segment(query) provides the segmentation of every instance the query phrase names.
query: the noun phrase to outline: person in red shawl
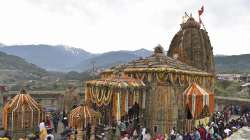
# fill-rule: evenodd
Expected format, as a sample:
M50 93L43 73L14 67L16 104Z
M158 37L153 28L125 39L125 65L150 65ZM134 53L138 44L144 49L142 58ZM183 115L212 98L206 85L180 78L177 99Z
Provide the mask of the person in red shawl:
M45 125L47 129L52 129L51 121L49 115L47 115L46 118Z
M201 140L206 140L206 130L203 126L202 124L198 129L198 130L200 134Z

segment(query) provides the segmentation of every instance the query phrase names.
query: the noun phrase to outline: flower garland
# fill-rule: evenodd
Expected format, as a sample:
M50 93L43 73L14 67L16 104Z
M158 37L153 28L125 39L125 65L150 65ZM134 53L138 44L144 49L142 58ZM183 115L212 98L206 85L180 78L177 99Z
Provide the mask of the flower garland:
M133 72L132 69L126 69L125 72L128 75L132 75L133 78L146 82L151 82L154 80L156 80L158 82L164 82L168 81L174 84L177 84L181 86L186 85L188 85L194 82L198 83L201 85L205 84L204 79L208 81L210 81L211 77L213 80L213 76L210 74L200 74L193 72L195 73L187 73L168 71L166 69L162 68L163 69L157 68L147 68L146 70L142 68L135 69Z
M90 95L89 96L88 98L90 98L91 102L96 104L99 108L100 107L104 105L108 105L111 102L113 91L112 89L105 89L98 87L87 87L88 89L86 94Z
M160 72L162 73L157 73L156 75L157 81L164 81L166 77L165 72Z
M121 102L120 104L121 100L120 93L119 91L117 94L117 114L116 115L117 121L118 123L121 119Z
M102 106L103 103L101 102L103 102L104 92L103 93L104 90L97 88L96 97L96 101L98 102L96 102L98 106Z
M199 71L195 71L183 70L172 68L161 67L159 68L127 68L123 71L125 71L125 73L138 72L147 72L145 73L154 72L170 72L174 73L189 74L201 75L208 76L212 76L212 74L205 72Z
M112 93L111 90L107 90L107 95L106 97L104 92L103 104L105 105L108 105L111 101L112 97Z
M117 94L117 92L122 92L120 93L126 92L127 94L130 89L132 92L137 92L138 89L144 88L145 84L142 81L131 78L125 77L118 79L120 78L115 79L115 78L108 79L94 80L86 82L86 88L89 88L85 90L87 93L86 97L91 99L87 99L85 100L90 100L91 102L96 104L99 107L110 104L111 100L112 100L112 96L114 93ZM142 75L144 74L140 75L141 78L145 76Z

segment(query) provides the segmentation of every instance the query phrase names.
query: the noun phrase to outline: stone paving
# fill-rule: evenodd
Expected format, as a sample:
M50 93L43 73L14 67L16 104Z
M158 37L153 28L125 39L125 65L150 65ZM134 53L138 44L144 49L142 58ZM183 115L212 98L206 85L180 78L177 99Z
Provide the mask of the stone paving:
M248 127L244 127L240 129L236 132L235 132L228 138L225 140L250 140L250 128ZM231 116L230 120L239 118L241 116L237 115L232 115L234 116Z
M62 125L61 121L59 121L58 128L58 132L57 133L53 133L54 137L55 135L55 140L58 140L62 137L60 135L63 131L63 123Z
M225 140L250 140L250 128L248 127L244 127L238 130L238 131L234 133L228 138Z

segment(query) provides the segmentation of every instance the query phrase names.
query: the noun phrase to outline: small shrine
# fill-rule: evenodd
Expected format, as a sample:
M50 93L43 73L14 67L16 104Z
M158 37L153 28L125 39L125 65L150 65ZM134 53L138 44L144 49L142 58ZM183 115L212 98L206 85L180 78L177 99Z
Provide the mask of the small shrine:
M38 126L40 122L45 119L45 113L41 106L25 91L27 90L22 89L18 95L17 95L4 106L3 111L3 119L2 117L3 125L4 129L10 133L13 138L17 138L24 137L28 134L33 132L34 128Z
M93 134L95 130L96 129L94 129L97 122L98 117L97 112L96 112L88 106L86 105L81 104L70 112L69 117L69 127L74 128L76 132L77 131L76 135L74 134L72 134L72 138L73 137L77 139L82 140L83 137L85 137L88 139L90 139L91 134Z

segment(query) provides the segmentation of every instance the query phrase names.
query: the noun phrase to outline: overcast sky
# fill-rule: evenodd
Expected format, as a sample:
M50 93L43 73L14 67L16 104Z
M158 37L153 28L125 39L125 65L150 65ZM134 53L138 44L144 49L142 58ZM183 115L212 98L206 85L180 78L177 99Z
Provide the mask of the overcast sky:
M144 48L152 50L157 44L161 44L167 50L171 40L174 35L180 28L180 24L185 11L193 15L197 20L197 11L203 3L205 8L205 12L202 17L210 37L211 42L214 48L214 54L235 54L250 53L250 0L202 0L173 0L0 0L0 42L7 45L18 44L49 44L54 45L61 44L74 47L81 48L87 51L98 53L117 50L134 50Z

